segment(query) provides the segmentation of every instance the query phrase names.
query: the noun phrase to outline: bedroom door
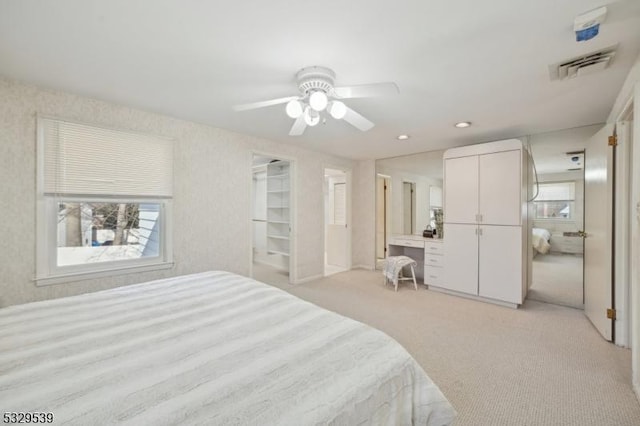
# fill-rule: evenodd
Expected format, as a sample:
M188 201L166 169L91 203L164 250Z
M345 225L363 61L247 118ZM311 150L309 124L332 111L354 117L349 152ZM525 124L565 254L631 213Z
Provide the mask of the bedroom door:
M344 271L350 269L350 251L351 245L350 240L349 217L349 188L348 173L341 170L325 168L325 272L325 276Z
M585 210L584 279L584 292L585 314L606 340L611 341L613 337L613 321L608 314L613 307L612 258L613 210L613 195L614 187L613 183L614 163L613 147L608 145L608 137L613 133L613 125L606 125L587 142L585 152Z

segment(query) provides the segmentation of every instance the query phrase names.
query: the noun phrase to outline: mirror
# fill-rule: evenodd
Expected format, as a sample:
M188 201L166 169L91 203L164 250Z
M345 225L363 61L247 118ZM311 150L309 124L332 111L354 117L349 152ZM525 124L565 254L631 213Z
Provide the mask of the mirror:
M444 150L439 150L397 157L376 160L376 258L381 259L386 257L385 250L388 238L392 235L421 235L427 226L435 230L435 209L442 209L443 159Z

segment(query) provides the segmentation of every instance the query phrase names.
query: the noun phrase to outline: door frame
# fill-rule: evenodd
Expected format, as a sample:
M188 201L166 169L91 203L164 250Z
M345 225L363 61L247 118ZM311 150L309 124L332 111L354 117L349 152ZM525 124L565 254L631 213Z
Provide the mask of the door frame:
M391 205L391 189L392 181L391 176L383 173L376 173L375 178L375 208L374 212L375 216L375 234L376 238L375 243L376 247L374 259L374 268L376 268L378 263L377 248L378 243L377 238L378 229L377 228L378 219L377 214L377 195L378 197L377 185L378 179L382 179L387 188L383 190L384 196L383 205L384 215L383 219L384 229L383 231L384 237L383 241L384 245L384 258L386 258L388 254L388 241L391 234L391 230L392 220L391 216L392 212Z
M323 185L324 187L324 178L326 169L340 170L344 172L345 176L346 204L347 240L347 260L346 265L347 270L352 270L352 235L353 231L352 202L352 169L342 166L338 166L328 163L323 163L322 173ZM323 218L325 217L326 205L326 198L323 194ZM323 253L326 253L326 233L323 239ZM326 217L323 221L323 234L326 232ZM323 276L325 276L324 272L325 262L323 259Z
M404 186L406 183L410 184L411 190L411 228L411 234L416 233L417 222L416 218L417 214L416 198L417 184L418 182L403 178L402 181L402 229L404 234L405 225L404 221L405 217L405 213L404 209L405 205L405 197Z
M296 157L291 157L279 154L275 154L267 151L251 150L249 156L248 167L249 185L252 185L253 173L252 165L254 156L263 156L285 161L289 162L289 186L290 190L289 197L290 206L289 213L290 232L289 247L289 284L293 284L297 283L298 275L297 264L296 260L297 256L297 229L296 225L297 201L296 193L297 161ZM249 248L249 277L253 277L253 231L252 214L249 214L249 221L248 221L250 241ZM253 191L249 190L249 203L250 209L253 204Z
M632 244L631 244L633 209L631 198L633 169L632 158L632 144L636 145L636 152L639 148L638 139L629 127L629 119L634 110L633 96L627 102L616 120L614 127L618 140L615 154L616 168L614 177L616 186L615 193L614 216L614 239L612 256L613 262L613 303L616 310L616 319L614 323L614 343L619 346L630 347L632 343L630 321L632 315L631 292L633 275L632 270Z

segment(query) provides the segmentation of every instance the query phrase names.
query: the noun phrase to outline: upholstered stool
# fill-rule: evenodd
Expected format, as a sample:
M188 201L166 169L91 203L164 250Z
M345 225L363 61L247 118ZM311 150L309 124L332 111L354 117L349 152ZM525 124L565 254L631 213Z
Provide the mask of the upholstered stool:
M417 290L417 283L415 277L415 266L417 266L417 262L408 256L389 256L384 260L383 274L385 278L385 285L390 282L394 284L395 291L397 291L398 283L400 281L409 280L413 280L415 290ZM412 277L402 277L402 269L406 266L410 266Z

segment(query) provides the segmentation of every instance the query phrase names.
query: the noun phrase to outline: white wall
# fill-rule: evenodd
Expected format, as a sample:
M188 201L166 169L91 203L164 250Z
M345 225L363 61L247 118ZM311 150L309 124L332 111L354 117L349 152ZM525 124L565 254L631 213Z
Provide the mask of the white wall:
M281 144L166 116L52 90L47 90L0 78L0 199L3 205L2 236L0 243L0 306L71 295L170 276L214 269L222 269L247 275L250 267L252 164L253 150L296 160L296 199L297 211L294 238L297 244L296 267L298 280L323 275L323 199L324 163L350 168L352 161L307 150L291 145ZM35 262L36 114L46 115L175 138L174 224L173 231L175 268L169 270L130 274L63 284L38 287L34 284ZM366 195L361 202L366 205Z
M352 233L352 262L354 267L359 267L369 269L375 269L375 193L376 177L375 160L365 160L354 163L352 174L353 178L352 205L353 224Z

